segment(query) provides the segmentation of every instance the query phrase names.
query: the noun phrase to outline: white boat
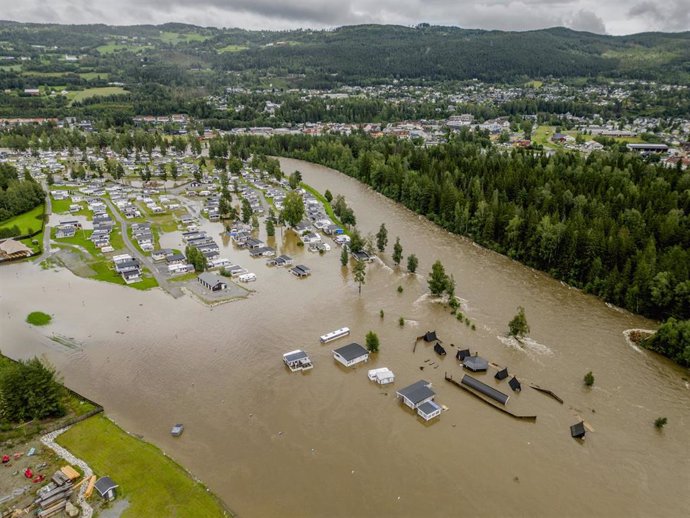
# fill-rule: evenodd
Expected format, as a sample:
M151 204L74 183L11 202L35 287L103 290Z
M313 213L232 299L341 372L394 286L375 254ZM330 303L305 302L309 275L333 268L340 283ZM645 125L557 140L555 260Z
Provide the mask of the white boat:
M326 343L340 338L346 336L350 334L350 329L347 327L343 327L343 328L336 330L321 336L320 339L321 343Z

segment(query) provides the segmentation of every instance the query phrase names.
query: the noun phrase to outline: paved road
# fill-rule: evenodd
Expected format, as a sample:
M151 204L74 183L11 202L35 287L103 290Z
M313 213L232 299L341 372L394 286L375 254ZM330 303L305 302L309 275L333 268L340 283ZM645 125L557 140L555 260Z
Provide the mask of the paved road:
M42 253L37 258L33 260L33 264L38 264L51 255L51 235L50 226L44 223L44 231ZM52 213L52 205L49 187L47 184L43 184L43 187L46 192L45 206L44 213L44 217L49 217Z
M151 260L142 253L139 250L131 241L128 234L128 224L110 200L104 198L105 203L107 204L114 216L119 221L121 228L121 232L124 243L129 250L132 256L137 258L141 264L146 266L152 273L156 279L160 287L170 294L175 298L182 297L184 294L180 286L175 285L161 274Z

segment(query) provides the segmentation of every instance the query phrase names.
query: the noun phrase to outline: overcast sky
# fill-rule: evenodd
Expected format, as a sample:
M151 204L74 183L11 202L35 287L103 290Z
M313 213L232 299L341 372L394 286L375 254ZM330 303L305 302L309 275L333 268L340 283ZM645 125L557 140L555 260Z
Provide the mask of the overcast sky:
M557 26L566 26L574 29L609 34L628 34L647 31L690 31L690 0L558 0L260 0L0 0L0 18L21 21L69 23L102 23L123 25L176 22L207 26L259 29L319 28L364 23L377 23L411 25L423 22L472 28L512 30L525 30Z

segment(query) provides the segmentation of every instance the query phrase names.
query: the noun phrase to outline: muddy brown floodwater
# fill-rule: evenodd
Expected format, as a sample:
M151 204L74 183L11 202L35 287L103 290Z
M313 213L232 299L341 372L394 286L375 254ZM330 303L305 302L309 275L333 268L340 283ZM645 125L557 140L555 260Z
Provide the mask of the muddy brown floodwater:
M104 405L108 414L132 433L141 434L186 466L242 517L521 516L690 516L690 391L685 372L659 356L627 346L623 330L654 327L654 323L612 307L526 267L445 232L340 173L305 162L281 160L286 174L298 168L309 185L346 196L364 233L375 232L382 221L389 229L389 253L396 235L400 236L405 255L416 253L423 276L411 276L392 269L390 255L369 267L361 297L348 272L340 268L338 248L321 257L297 247L284 231L276 236L277 247L313 269L313 276L301 281L282 269L270 269L224 240L224 255L257 273L256 293L246 300L209 308L188 296L176 300L159 290L145 292L78 278L65 270L43 270L29 263L0 268L0 349L14 358L43 354L57 366L69 386ZM507 406L517 413L538 415L536 423L517 421L494 410L443 380L444 374L463 375L453 355L460 344L507 368L523 382L523 393L513 394ZM381 337L381 352L365 366L347 371L334 363L330 350L348 339L320 346L319 335L346 325L361 344L370 329ZM454 276L465 314L477 325L475 332L426 297L426 274L437 257ZM394 390L423 378L433 383L438 401L449 409L428 425L397 403ZM525 307L532 338L519 347L502 338L518 304ZM280 361L283 352L304 348L316 364L307 374L290 374ZM412 354L414 337L435 328L450 353L442 360L421 343ZM366 369L386 365L396 373L395 385L381 388L367 381ZM34 309L54 314L51 326L32 329L23 319ZM592 430L583 443L571 439L568 428L583 417ZM565 401L563 405L527 387L530 381L553 390ZM48 339L50 334L73 338L79 347L69 348ZM171 424L185 423L185 434L178 440L168 436ZM583 388L582 377L590 369L597 379L592 389ZM661 433L651 424L661 415L670 422ZM220 223L205 226L219 234ZM403 329L397 324L400 315L407 320ZM483 377L493 383L492 371Z

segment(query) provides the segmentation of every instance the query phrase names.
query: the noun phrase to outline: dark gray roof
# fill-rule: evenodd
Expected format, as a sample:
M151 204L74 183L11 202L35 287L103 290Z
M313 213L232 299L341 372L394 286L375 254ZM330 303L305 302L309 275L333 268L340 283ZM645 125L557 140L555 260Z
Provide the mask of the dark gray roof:
M308 358L308 356L306 352L302 351L298 351L291 354L284 356L284 359L289 362L294 361L296 361L304 358Z
M429 401L419 405L418 409L423 413L428 415L438 410L439 406L431 401Z
M521 385L520 383L514 375L509 381L509 385L513 391L521 391Z
M461 381L462 384L470 387L498 402L505 405L509 399L508 395L494 388L489 386L482 382L468 375L464 375Z
M586 435L586 430L584 425L584 421L575 424L570 427L571 435L572 437L577 438L582 438Z
M488 362L484 358L477 356L467 356L463 361L463 366L473 371L486 371L488 368Z
M342 357L347 361L353 360L368 353L367 349L365 349L362 345L355 343L351 343L337 349L333 350L333 352L338 354Z
M98 479L95 485L96 490L98 491L101 496L103 496L110 490L119 487L110 477L105 476Z
M500 370L495 374L495 378L499 380L502 380L508 377L508 370L509 369L505 368L501 370Z
M223 278L211 273L205 272L199 275L198 278L205 283L209 285L214 286L219 283L227 284Z
M398 391L397 394L409 400L415 405L430 397L434 396L435 392L430 387L430 382L423 380L421 380Z
M438 340L436 333L436 331L427 331L424 336L424 340L428 342L430 342Z

